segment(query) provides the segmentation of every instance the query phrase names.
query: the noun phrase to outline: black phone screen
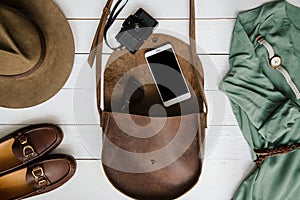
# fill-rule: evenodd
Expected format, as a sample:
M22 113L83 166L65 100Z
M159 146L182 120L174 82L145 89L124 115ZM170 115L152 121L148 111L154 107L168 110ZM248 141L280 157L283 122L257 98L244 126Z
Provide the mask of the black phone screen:
M163 100L165 102L185 94L190 93L187 87L179 66L172 48L169 49L165 50L151 56L147 57L147 60L151 69L154 78Z

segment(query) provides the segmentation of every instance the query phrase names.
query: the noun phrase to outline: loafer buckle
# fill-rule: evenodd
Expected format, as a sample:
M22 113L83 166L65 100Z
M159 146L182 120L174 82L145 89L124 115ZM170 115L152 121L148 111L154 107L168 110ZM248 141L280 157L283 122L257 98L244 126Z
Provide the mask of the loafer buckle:
M34 155L35 152L34 151L33 147L29 145L28 145L24 147L23 150L23 154L25 158L27 158Z
M43 188L47 186L47 181L43 179L44 180L39 181L38 184L40 188Z
M32 171L32 175L33 175L35 179L40 179L38 178L44 177L44 172L42 168L38 166L39 167L34 168Z
M28 140L27 142L27 137L23 135L20 135L18 139L21 144L23 145L27 144Z

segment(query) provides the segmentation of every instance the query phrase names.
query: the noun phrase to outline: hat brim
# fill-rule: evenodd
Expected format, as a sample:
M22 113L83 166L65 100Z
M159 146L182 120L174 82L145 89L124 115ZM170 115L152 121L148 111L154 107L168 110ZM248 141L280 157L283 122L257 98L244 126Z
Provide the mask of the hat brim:
M72 70L74 59L75 49L73 35L70 26L61 10L50 0L36 0L32 1L24 0L0 0L0 4L16 7L20 7L41 29L44 35L46 42L46 55L44 61L37 71L27 77L17 78L0 78L0 107L15 108L22 108L34 106L44 102L52 97L63 87L69 76Z

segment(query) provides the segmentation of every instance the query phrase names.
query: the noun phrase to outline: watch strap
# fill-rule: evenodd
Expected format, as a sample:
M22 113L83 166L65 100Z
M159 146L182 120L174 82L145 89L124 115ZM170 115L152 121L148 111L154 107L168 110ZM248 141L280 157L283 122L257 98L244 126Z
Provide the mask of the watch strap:
M283 75L286 81L292 90L295 95L297 99L300 99L300 93L297 87L293 81L292 80L289 74L283 67L280 67L276 69L278 71Z
M282 74L286 81L289 86L293 92L297 99L300 99L300 93L297 87L290 76L287 70L282 66L281 61L281 57L277 56L275 56L275 54L274 50L272 46L265 38L260 35L256 38L256 40L257 42L265 47L268 52L269 56L269 62L272 68L275 69ZM273 66L272 58L273 59L279 59L280 61L275 60L280 64Z

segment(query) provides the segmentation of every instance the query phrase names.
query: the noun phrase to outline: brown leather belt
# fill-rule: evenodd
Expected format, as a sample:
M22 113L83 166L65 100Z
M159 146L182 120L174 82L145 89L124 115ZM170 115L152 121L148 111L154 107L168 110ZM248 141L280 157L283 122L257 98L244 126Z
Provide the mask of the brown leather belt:
M294 144L292 145L287 145L274 148L270 149L263 149L257 150L259 149L254 150L255 154L259 157L258 158L256 162L256 166L259 167L260 167L263 162L267 157L280 155L283 154L287 154L291 152L296 150L296 149L300 148L300 144Z

